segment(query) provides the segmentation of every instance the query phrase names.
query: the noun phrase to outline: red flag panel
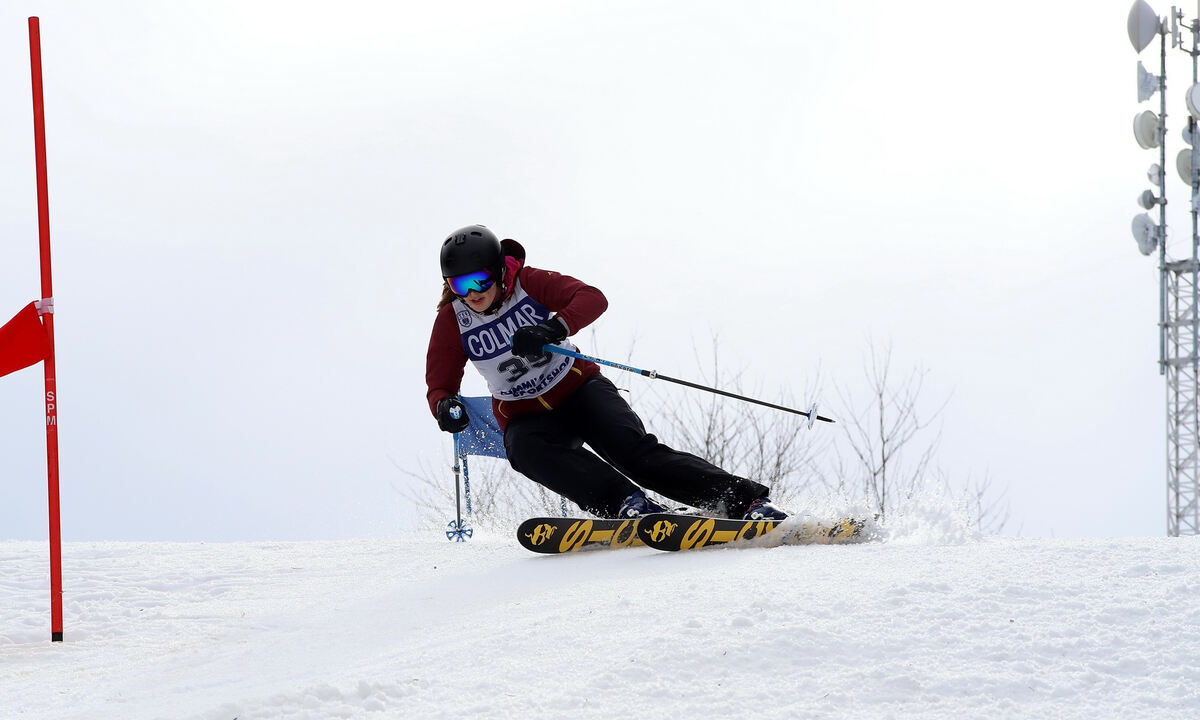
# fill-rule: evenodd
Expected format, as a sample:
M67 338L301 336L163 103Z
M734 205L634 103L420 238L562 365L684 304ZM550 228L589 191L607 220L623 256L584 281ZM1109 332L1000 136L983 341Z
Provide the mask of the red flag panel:
M35 364L45 359L49 352L49 345L46 333L34 303L30 303L7 323L0 327L0 377Z

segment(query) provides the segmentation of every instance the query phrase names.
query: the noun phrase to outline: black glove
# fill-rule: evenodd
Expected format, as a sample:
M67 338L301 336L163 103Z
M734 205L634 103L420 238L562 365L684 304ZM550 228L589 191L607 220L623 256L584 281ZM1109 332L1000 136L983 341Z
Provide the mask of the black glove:
M437 409L437 416L439 428L445 432L458 433L465 429L469 424L469 418L464 405L456 397L447 397L438 402Z
M534 326L521 327L511 336L512 354L530 359L544 355L543 345L554 344L565 340L568 334L566 324L556 317Z

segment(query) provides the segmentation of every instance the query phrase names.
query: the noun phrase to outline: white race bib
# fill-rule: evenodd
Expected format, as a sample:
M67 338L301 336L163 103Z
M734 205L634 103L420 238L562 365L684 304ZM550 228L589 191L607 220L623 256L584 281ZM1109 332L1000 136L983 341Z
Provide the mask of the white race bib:
M486 380L491 395L499 400L510 401L540 396L555 386L572 367L575 358L549 353L531 360L513 355L511 351L511 336L517 329L536 325L549 319L552 313L524 291L518 280L513 292L495 315L481 315L474 312L460 299L454 299L453 306L466 355ZM574 351L578 350L571 342L565 341L558 346Z

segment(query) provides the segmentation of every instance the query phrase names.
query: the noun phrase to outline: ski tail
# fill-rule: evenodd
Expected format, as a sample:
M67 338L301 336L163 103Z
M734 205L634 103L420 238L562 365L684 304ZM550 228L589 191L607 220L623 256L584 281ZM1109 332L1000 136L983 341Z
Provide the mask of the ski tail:
M523 521L517 530L517 539L521 546L531 551L544 554L562 554L587 549L633 547L642 545L636 530L639 519L611 519L544 517L536 517Z

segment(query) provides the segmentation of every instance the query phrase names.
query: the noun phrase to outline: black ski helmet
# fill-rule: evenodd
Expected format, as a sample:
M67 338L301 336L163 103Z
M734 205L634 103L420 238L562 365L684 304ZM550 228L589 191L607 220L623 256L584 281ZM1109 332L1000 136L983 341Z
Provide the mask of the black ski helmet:
M441 247L440 261L443 278L451 277L483 269L491 270L499 281L503 262L500 242L496 235L483 225L471 225L456 230L448 236Z

